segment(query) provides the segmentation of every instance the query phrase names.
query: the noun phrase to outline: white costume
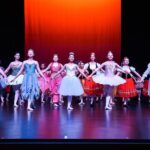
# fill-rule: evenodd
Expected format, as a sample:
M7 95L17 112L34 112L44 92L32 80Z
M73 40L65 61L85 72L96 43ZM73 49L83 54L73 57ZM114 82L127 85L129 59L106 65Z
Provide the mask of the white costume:
M105 85L116 86L121 85L119 84L124 84L126 81L122 78L119 76L115 74L116 68L116 63L114 62L109 63L111 62L105 62L104 67L105 65L104 71L105 69L105 72L103 76L101 74L100 76L98 75L93 76L93 80L97 83Z
M76 76L77 65L75 64L67 64L65 65L66 69L66 75L62 80L61 82L59 91L60 95L65 96L79 96L83 94L84 92L82 85L80 81Z

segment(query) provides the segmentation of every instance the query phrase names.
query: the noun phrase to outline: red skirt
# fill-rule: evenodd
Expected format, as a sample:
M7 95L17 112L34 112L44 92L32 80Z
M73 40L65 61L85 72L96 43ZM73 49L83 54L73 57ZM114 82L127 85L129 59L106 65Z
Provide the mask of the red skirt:
M135 84L133 79L131 77L130 79L126 79L126 83L118 86L117 91L117 97L126 98L136 97L137 96L137 92Z
M80 79L80 81L82 85L82 86L84 90L85 84L85 79ZM86 96L85 90L83 96Z
M8 85L5 89L6 93L10 93L11 91L11 87L9 86Z
M85 78L84 87L83 85L85 93L88 95L101 95L103 92L103 85L95 83L91 77L90 80L86 80Z
M144 86L142 92L142 93L144 96L148 96L148 88L149 80L145 80L144 82Z
M117 87L114 87L113 90L113 96L116 97L117 93Z

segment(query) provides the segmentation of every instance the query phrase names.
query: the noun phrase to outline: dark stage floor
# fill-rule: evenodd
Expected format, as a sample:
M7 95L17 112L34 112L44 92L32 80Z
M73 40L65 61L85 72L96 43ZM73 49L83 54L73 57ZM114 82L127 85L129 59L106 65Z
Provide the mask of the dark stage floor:
M71 139L150 139L150 105L145 100L142 102L138 102L131 101L128 108L121 107L121 102L118 102L114 107L113 105L113 110L104 110L104 101L100 101L100 102L96 104L94 108L91 108L88 101L84 107L79 106L75 101L74 105L74 111L68 111L66 108L66 104L56 109L52 107L48 101L46 104L40 104L38 101L36 105L37 106L36 110L32 112L28 112L26 109L26 104L17 109L13 109L12 104L1 104L0 111L0 138L3 139L62 139L66 138Z

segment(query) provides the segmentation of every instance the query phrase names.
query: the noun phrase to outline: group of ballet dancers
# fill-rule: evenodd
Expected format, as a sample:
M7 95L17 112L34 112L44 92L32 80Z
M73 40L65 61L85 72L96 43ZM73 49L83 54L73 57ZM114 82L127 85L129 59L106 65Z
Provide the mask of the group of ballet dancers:
M113 52L109 51L107 55L107 61L101 64L96 61L96 57L95 53L91 53L89 62L85 64L81 61L74 63L75 59L75 54L71 51L68 58L69 62L64 65L59 63L59 59L58 54L53 54L53 61L47 67L43 64L39 65L38 61L34 60L34 50L29 48L28 53L28 59L22 62L20 60L20 54L16 53L14 56L15 60L11 62L6 70L1 66L0 69L0 95L1 103L5 103L4 96L4 92L7 94L6 99L8 102L11 88L12 87L14 94L14 107L17 108L21 105L27 100L27 110L32 112L35 108L35 101L40 99L42 103L45 103L47 97L51 99L52 105L56 108L63 104L63 97L67 97L67 110L73 110L72 104L72 100L74 96L80 99L79 105L84 105L86 100L90 100L90 105L93 107L95 101L104 97L106 98L105 109L110 111L115 103L114 102L114 98L122 98L124 106L127 106L128 101L132 98L138 96L140 101L141 92L145 96L150 97L150 81L146 79L150 73L150 63L147 69L142 76L138 73L134 67L130 66L130 61L128 57L124 57L121 65L117 64L114 60Z

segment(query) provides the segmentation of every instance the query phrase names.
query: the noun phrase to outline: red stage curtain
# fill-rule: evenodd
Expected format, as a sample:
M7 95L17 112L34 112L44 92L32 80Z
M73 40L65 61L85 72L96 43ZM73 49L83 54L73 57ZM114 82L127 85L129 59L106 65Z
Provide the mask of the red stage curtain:
M25 0L25 50L27 51L28 48L33 48L35 51L36 57L40 62L44 62L46 63L50 62L54 53L58 53L60 57L61 62L64 63L68 61L68 52L73 51L76 55L76 60L89 61L90 52L95 52L97 56L97 61L101 62L105 60L108 50L113 50L114 54L117 61L120 61L121 37L121 0Z

